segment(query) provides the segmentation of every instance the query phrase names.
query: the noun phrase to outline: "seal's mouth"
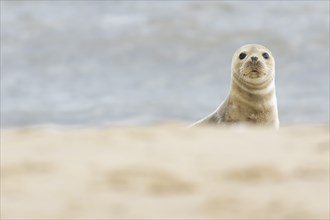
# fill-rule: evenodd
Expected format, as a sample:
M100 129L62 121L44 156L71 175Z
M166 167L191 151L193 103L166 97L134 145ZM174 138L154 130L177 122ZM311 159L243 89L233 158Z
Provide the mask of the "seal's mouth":
M245 77L253 79L258 78L260 78L265 75L264 72L256 68L251 68L251 69L244 72L243 75Z
M260 77L264 76L264 74L256 70L253 70L251 71L245 75L247 77L251 79L262 78Z
M247 62L244 66L244 71L243 76L250 79L254 79L261 78L266 75L265 72L265 70L263 64L260 62Z

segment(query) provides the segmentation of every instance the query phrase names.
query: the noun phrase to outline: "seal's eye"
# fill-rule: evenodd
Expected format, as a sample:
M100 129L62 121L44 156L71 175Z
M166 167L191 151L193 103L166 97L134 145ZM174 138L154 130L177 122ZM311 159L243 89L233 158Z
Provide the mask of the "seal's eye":
M269 54L265 52L265 53L262 54L262 56L266 59L270 58L269 57Z
M246 53L240 53L239 58L240 59L242 60L243 59L246 57Z

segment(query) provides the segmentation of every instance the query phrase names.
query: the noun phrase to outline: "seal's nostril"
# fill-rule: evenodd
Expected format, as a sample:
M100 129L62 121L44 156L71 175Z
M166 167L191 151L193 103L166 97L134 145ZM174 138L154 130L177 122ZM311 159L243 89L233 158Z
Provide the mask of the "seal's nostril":
M258 57L254 56L252 56L251 59L253 61L257 61L258 59Z

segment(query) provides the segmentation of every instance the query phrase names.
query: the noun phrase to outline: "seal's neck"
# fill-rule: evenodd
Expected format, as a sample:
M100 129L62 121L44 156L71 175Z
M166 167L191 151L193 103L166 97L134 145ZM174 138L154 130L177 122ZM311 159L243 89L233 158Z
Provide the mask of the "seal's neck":
M232 100L240 100L241 102L252 103L271 103L274 98L276 98L275 95L275 84L273 79L271 78L257 84L247 82L242 79L240 79L234 75L233 74L232 78L231 90L230 95L232 97L228 97Z

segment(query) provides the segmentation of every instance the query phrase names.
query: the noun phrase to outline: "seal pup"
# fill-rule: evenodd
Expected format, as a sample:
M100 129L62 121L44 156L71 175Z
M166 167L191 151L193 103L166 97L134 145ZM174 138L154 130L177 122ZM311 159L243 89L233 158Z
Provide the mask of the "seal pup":
M241 47L234 54L231 67L231 85L229 93L221 105L211 114L193 124L191 127L201 125L228 125L237 124L262 125L278 128L279 124L276 95L275 90L275 61L269 49L261 45L255 44L249 44Z

